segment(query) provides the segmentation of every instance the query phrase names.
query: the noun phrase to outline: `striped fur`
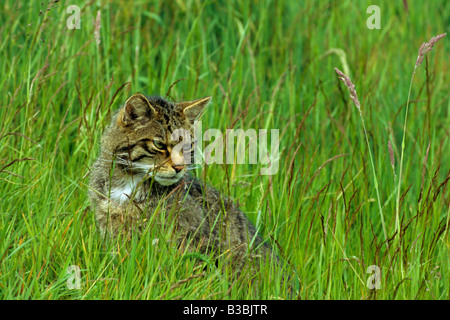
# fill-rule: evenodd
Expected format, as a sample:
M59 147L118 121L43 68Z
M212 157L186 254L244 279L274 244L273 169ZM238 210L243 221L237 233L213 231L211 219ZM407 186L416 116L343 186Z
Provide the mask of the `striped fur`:
M192 130L193 121L199 116L211 98L206 98L192 101L173 103L158 97L147 97L137 94L129 98L125 104L115 115L103 134L99 156L92 168L89 197L95 209L96 222L102 235L108 237L139 235L158 211L167 215L168 221L173 221L174 231L170 236L179 247L194 252L206 253L213 251L220 257L228 256L238 274L247 260L256 260L252 265L258 265L259 258L269 256L272 252L269 246L258 236L254 227L236 205L213 188L205 185L189 175L188 166L177 172L171 159L171 152L176 142L170 141L170 136L174 129L182 128Z

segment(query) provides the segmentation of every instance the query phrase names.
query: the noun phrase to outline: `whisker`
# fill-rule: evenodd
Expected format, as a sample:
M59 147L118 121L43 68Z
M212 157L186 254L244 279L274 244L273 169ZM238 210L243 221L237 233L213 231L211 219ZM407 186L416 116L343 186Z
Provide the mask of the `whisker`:
M118 156L121 156L119 155L124 155L126 156L130 154L128 153L114 153L107 149L103 147L101 147L101 150L106 152L114 156L117 156L117 157L123 159L121 160L126 160L124 159Z
M129 162L123 159L115 159L117 160L110 159L98 158L98 160L105 161L105 162L118 163L120 164L129 166L130 165Z
M114 155L114 153L107 149L103 147L100 147L101 150L106 152L112 155Z

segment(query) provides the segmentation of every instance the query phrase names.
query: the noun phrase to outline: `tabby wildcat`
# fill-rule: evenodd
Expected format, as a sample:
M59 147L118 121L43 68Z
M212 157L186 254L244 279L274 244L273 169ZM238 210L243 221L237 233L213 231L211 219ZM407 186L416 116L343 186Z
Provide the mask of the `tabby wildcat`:
M161 203L164 203L164 212L173 218L174 231L172 236L179 247L184 247L193 252L207 253L213 251L219 256L226 254L230 257L229 261L240 268L249 261L258 261L260 257L277 259L269 246L257 235L254 227L236 205L213 188L206 186L197 179L188 174L189 166L184 163L182 154L174 154L176 145L181 142L170 140L175 129L185 129L193 135L193 123L211 99L211 96L198 100L173 103L159 97L147 97L141 94L133 94L113 117L112 121L102 136L100 155L92 167L89 196L95 210L95 216L98 227L102 235L108 237L126 236L130 237L140 233L157 210L161 210Z

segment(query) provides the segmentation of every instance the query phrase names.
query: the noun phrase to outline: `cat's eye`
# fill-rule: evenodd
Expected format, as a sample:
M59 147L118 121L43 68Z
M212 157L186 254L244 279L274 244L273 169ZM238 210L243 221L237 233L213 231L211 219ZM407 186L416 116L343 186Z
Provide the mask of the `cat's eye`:
M153 142L154 146L158 149L163 150L166 148L165 144L158 140L153 140Z

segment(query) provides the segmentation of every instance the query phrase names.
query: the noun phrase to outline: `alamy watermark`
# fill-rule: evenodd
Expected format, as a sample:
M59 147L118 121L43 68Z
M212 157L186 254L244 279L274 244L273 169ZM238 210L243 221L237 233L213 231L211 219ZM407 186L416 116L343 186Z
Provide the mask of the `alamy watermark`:
M366 13L371 14L367 20L366 25L368 29L381 29L381 22L380 7L376 5L371 5L367 8Z
M372 274L367 280L366 287L372 290L375 289L377 290L381 289L381 271L379 267L375 265L372 265L367 268L366 273Z
M66 283L68 289L81 289L81 270L79 266L75 265L72 265L67 268L66 273L70 275L69 276Z
M80 29L81 27L81 25L80 20L81 22L80 11L81 11L79 7L75 5L71 5L67 8L66 12L68 13L72 13L72 14L67 20L66 24L68 29Z
M194 132L193 136L188 130L182 129L174 130L171 136L172 142L179 142L173 149L171 153L172 160L174 164L225 164L260 164L264 166L260 170L261 175L273 175L277 173L279 168L279 129L271 129L270 132L266 129L259 129L258 133L255 129L249 129L245 131L242 129L227 129L224 135L219 129L208 129L202 134L202 121L197 121L194 125ZM203 151L201 148L204 141L210 142ZM269 137L270 139L270 149L269 146Z

